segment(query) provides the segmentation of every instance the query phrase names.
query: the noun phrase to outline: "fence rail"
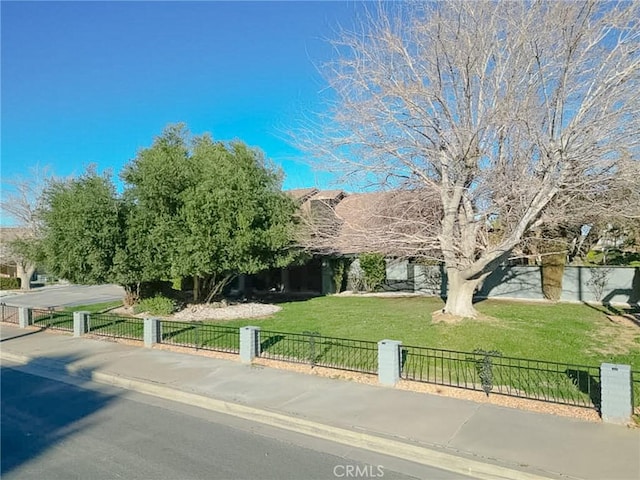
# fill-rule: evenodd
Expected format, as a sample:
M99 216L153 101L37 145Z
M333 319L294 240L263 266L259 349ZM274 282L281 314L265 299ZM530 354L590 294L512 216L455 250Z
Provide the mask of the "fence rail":
M497 352L461 352L413 346L401 346L401 377L408 380L437 384L491 393L590 408L600 409L600 367L567 364L500 356Z
M307 332L302 334L260 330L260 357L270 359L309 364L313 366L320 366L344 370L368 373L377 373L377 342L357 340L323 336L315 332Z
M32 309L31 312L32 324L38 326L49 329L73 332L73 312L57 311L52 307L46 309Z
M135 340L143 340L144 336L144 325L143 320L135 318L123 317L110 314L90 314L88 319L87 332L95 335L116 338Z
M635 414L640 415L640 371L632 371L632 386L633 406Z
M231 327L222 325L208 324L200 322L182 322L176 321L160 320L160 328L161 342L165 344L230 353L239 353L239 329L235 327Z
M18 324L19 322L19 314L18 307L6 305L5 303L0 303L1 318L3 322Z

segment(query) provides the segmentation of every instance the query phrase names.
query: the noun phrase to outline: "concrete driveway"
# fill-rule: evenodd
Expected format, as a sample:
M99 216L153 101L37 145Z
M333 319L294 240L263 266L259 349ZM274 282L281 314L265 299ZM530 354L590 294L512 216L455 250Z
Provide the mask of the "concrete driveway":
M28 292L4 291L0 301L9 305L42 308L53 306L69 306L108 302L116 300L121 300L124 296L124 291L121 286L108 284L110 285L97 285L93 286L79 285L54 285L36 288Z

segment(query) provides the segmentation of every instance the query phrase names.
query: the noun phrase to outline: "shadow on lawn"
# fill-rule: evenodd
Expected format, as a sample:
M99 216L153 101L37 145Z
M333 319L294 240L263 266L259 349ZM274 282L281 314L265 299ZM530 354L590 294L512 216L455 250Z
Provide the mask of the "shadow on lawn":
M599 413L601 412L601 386L599 380L588 372L583 370L567 369L565 373L580 392L587 394Z

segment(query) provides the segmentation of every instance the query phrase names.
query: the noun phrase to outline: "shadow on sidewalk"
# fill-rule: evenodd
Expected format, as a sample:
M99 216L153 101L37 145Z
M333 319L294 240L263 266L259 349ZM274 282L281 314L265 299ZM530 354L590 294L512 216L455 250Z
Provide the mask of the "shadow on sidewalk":
M56 368L63 368L80 358L71 356L39 357L26 366L2 366L0 371L2 387L0 421L1 425L0 448L2 453L0 477L28 463L59 443L92 425L91 416L114 401L116 396L106 394L79 386L72 385L30 374L28 370L29 366L55 363Z
M5 342L11 341L12 340L21 338L39 333L43 331L45 329L41 328L36 330L30 331L23 333L8 336L1 339L0 338L0 343Z

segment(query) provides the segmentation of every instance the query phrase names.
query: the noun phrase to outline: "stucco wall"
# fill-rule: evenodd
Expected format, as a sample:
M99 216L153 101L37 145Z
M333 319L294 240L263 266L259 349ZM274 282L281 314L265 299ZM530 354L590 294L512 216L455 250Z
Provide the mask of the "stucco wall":
M640 302L640 267L580 267L566 266L563 279L562 301L580 301L595 302L600 301L618 303L636 304ZM493 298L497 297L539 300L544 298L542 292L540 267L535 266L500 267L488 277L478 292L478 296ZM446 292L446 273L442 267L432 266L413 265L413 279L414 291L427 294L444 296Z

